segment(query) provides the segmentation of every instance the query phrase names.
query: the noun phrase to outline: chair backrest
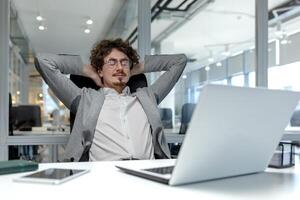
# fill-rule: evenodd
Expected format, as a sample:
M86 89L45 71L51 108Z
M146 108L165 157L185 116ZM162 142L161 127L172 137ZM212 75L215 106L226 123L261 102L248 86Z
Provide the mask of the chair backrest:
M300 110L296 110L296 112L295 110L291 118L290 122L291 126L300 126Z
M99 89L99 85L98 87L95 82L91 79L90 78L78 75L75 75L71 74L70 76L70 80L77 86L80 88L86 87L86 88Z
M134 93L139 88L147 87L148 86L146 76L143 74L139 74L131 77L130 78L127 84L127 86L129 86L131 93ZM74 75L72 74L71 73L70 78L74 84L78 86L80 88L86 87L87 88L99 89L99 88L91 78L90 80L90 78L78 75Z
M131 77L130 78L127 84L127 85L130 89L131 93L134 93L139 88L147 87L147 80L145 74L139 74ZM99 88L92 79L78 75L75 75L71 74L70 76L70 80L77 86L80 88L86 87L87 88L92 88L98 90ZM71 113L70 114L70 126L71 130L72 130L75 118L75 114Z
M137 92L135 91L139 88L147 87L148 86L147 81L145 74L137 74L139 75L135 75L131 77L130 78L127 84L127 85L130 89L131 93Z
M196 104L192 103L187 103L182 106L181 117L181 124L179 132L179 134L185 134L186 131L188 127L188 125L190 121L194 111Z
M162 123L164 127L165 128L169 128L169 129L173 128L172 117L172 109L170 108L160 108L159 111L160 111L160 115Z

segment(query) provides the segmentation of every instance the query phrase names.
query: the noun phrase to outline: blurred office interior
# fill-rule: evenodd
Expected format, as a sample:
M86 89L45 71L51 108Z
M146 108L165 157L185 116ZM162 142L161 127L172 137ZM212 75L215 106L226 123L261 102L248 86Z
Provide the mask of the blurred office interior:
M256 60L255 55L256 23L256 0L151 0L148 7L143 8L143 3L138 4L138 0L83 0L3 0L1 6L8 5L8 10L0 16L5 18L5 13L9 15L7 21L1 21L0 26L10 25L8 29L0 27L0 37L4 38L6 33L9 33L9 49L7 61L0 61L2 73L1 79L5 78L6 83L0 91L9 93L5 95L1 94L1 98L8 98L4 101L9 107L9 125L0 131L2 149L0 160L21 158L35 160L39 162L53 162L59 160L70 132L70 113L47 86L34 66L34 58L37 53L75 54L80 55L85 63L89 63L89 52L95 42L103 39L119 37L130 42L143 55L148 53L156 54L185 53L188 57L187 67L175 87L160 105L161 111L161 117L165 128L182 131L181 123L191 116L184 117L183 106L196 104L204 84L211 83L249 87L266 86L272 89L278 89L300 91L300 55L298 51L300 47L300 0L268 0L268 19L267 36L268 48L266 56L268 65L267 74L267 85L259 85L256 81ZM145 20L150 22L150 27L148 35L137 27L143 23L138 20ZM291 121L291 126L300 126L300 113L296 110ZM148 85L157 79L160 73L147 74ZM148 19L139 19L143 9L150 9L151 13ZM138 43L142 41L148 41L149 47Z

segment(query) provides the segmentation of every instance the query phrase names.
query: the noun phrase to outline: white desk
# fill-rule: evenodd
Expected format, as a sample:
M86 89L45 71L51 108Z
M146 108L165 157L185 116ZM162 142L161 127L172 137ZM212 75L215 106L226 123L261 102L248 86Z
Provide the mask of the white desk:
M223 199L233 200L238 199L261 199L265 200L270 199L274 200L279 199L299 199L300 193L300 167L296 167L283 170L279 170L269 169L264 173L225 179L220 180L173 187L123 173L113 166L118 162L92 162L90 163L62 163L40 164L40 169L55 167L65 168L69 167L76 168L87 168L91 170L89 173L65 183L61 185L49 185L29 183L21 183L13 182L12 179L26 173L0 176L0 191L1 199L17 200L24 199L36 200L81 199L91 200L94 199L118 199L122 200L131 199L146 199L157 200L162 199L187 200L200 199L204 200ZM122 161L125 162L138 162L137 163L150 161ZM160 162L166 162L164 159Z

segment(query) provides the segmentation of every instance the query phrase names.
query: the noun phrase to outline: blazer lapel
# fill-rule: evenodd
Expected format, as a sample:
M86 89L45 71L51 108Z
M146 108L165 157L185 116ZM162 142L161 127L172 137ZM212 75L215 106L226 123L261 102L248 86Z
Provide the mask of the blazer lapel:
M158 112L157 113L157 108L146 95L142 91L141 89L140 91L136 92L136 95L144 110L146 114L150 124L152 128L156 128L162 125L160 121L156 119L160 119L160 116Z
M90 124L88 126L89 128L90 126L92 130L91 131L93 135L97 124L97 121L102 107L104 103L104 98L105 100L104 94L102 89L98 89L100 90L94 92L92 96L92 100L89 108L88 109L89 111L85 121Z

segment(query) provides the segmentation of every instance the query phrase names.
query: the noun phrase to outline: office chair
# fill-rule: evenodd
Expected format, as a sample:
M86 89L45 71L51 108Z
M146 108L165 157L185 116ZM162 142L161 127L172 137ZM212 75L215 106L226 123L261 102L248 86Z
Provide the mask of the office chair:
M10 125L10 135L13 135L13 131L15 130L26 131L32 131L32 127L37 127L42 126L41 113L41 109L39 105L21 105L17 106L11 106L9 115L10 114L9 118L10 122L9 127ZM34 145L27 145L21 146L14 145L10 146L9 147L9 159L27 159L31 160L35 159L35 156L38 155L38 146Z
M187 130L189 122L190 122L191 118L195 108L196 104L192 103L187 103L182 106L181 119L181 124L179 132L179 134L185 134Z
M179 134L185 134L187 130L188 126L194 111L196 104L192 103L187 103L182 106L181 115L181 124L179 132ZM181 145L182 144L169 144L171 155L174 158L176 158L179 152Z
M10 92L9 95L9 135L11 136L13 135L13 131L14 117L11 115L13 114L12 111L12 97Z
M168 128L169 129L173 128L172 117L172 109L168 108L160 108L159 110L162 123L164 128Z
M15 117L13 115L12 100L12 96L10 92L9 94L9 136L13 136L13 129L15 121ZM13 145L9 146L9 160L18 159L19 159L19 154L18 147L16 146L11 146Z
M77 86L80 88L86 87L87 88L91 88L96 90L100 89L99 88L93 80L87 77L76 75L71 74L70 76L70 80ZM139 74L131 77L130 78L127 84L127 85L130 89L131 93L134 93L139 88L147 87L147 80L145 75L143 74ZM71 113L70 114L70 130L72 130L75 118L75 114Z
M300 110L295 110L290 120L290 126L295 127L300 127ZM297 148L299 148L300 146L300 141L291 141L291 144L295 146Z
M295 110L290 120L290 125L293 126L300 126L300 110L296 110L296 112Z

